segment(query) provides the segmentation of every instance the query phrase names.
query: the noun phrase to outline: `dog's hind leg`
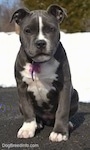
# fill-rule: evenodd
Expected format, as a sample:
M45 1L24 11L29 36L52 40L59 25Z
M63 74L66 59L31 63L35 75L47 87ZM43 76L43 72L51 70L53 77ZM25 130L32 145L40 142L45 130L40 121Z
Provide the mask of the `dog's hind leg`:
M78 93L74 88L73 93L71 98L70 111L69 116L70 120L72 116L73 117L77 111L78 109L78 104L79 98Z

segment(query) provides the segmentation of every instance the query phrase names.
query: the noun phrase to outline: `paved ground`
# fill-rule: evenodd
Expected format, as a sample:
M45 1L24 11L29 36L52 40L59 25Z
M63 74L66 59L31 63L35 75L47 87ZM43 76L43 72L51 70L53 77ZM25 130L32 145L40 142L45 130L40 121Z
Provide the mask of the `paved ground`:
M18 105L18 97L17 93L16 88L0 88L0 150L9 150L7 149L14 150L55 150L90 150L90 104L86 104L80 103L79 106L79 110L77 114L73 119L73 121L76 125L76 128L72 132L70 136L70 139L66 142L57 143L53 143L48 140L48 137L52 129L52 127L49 127L45 126L45 127L41 132L37 133L35 137L31 139L17 139L16 134L18 130L22 124L23 119L19 112Z

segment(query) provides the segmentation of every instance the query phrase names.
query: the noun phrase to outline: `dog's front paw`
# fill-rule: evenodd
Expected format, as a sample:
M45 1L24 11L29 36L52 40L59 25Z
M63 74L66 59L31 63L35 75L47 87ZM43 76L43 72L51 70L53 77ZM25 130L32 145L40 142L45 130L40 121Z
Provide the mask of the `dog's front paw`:
M50 137L49 135L49 140L51 140L53 142L59 142L68 140L68 135L62 135L61 133L51 132Z
M36 121L31 121L33 122L24 122L22 126L19 130L17 136L19 138L30 138L34 137L37 126Z

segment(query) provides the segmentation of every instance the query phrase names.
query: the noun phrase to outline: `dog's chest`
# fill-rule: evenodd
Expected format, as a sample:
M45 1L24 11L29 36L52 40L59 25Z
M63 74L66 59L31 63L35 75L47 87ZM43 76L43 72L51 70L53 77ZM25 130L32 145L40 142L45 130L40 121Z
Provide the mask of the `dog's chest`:
M39 72L36 70L37 71L33 70L33 80L32 77L32 64L28 63L25 63L27 64L23 67L24 69L20 72L22 77L22 80L27 83L28 87L27 86L27 91L33 92L33 93L35 97L35 101L36 99L38 103L40 106L41 102L47 102L50 100L47 98L47 94L51 89L56 90L52 83L53 83L54 80L57 80L58 74L57 76L56 71L59 65L59 62L56 60L54 59L50 61L45 63L40 64L39 68Z

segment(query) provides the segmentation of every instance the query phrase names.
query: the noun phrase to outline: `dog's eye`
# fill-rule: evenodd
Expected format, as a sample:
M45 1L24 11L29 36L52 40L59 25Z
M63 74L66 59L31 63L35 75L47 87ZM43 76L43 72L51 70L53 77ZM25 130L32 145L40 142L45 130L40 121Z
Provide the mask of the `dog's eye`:
M50 31L54 32L55 31L55 27L50 27Z
M31 33L31 29L29 28L27 28L23 31L26 33Z
M50 33L51 32L55 32L56 29L54 28L56 27L50 26L46 27L45 28L45 32Z

